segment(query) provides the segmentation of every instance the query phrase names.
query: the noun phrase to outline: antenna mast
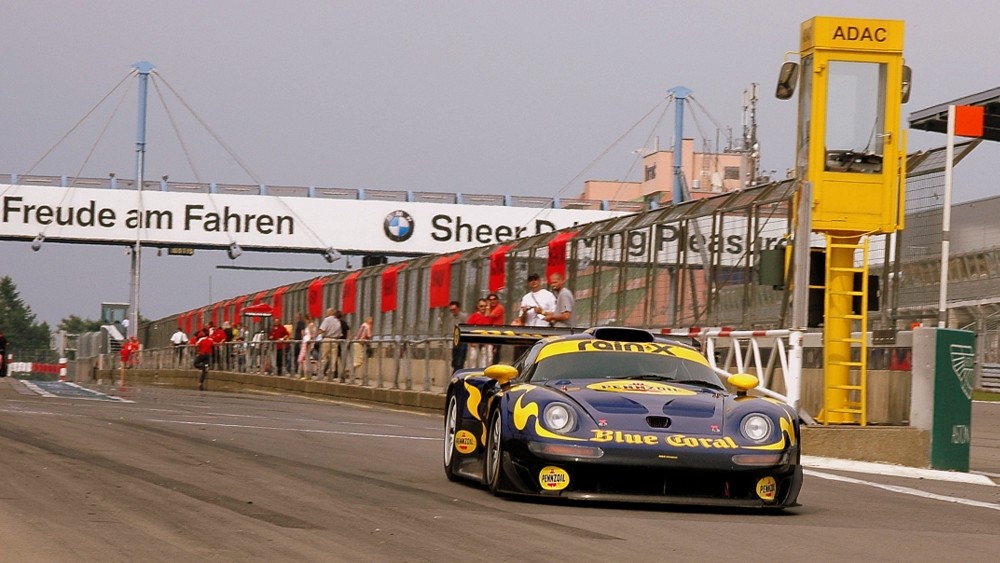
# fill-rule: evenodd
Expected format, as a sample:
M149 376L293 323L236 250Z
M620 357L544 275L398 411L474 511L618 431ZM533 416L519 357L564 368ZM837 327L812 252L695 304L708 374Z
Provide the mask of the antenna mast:
M744 163L744 187L751 187L757 185L760 153L757 135L756 108L758 83L752 83L751 90L744 90L743 115L743 146L742 150Z

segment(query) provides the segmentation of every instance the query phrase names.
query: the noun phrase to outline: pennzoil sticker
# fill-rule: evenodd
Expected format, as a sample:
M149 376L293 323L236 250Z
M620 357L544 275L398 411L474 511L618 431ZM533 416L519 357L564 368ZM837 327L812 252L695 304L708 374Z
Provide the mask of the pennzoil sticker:
M693 391L658 382L629 380L610 380L591 384L586 387L589 389L599 391L626 393L650 394L661 395L678 395L691 396L697 394Z
M466 430L459 430L455 436L455 450L462 454L468 454L474 452L477 446L477 442L475 436L470 432Z
M761 479L757 482L756 491L759 498L767 502L771 502L775 500L776 492L776 482L774 478L770 476L768 476Z
M559 467L551 466L546 466L539 472L539 482L543 490L550 490L555 491L564 489L569 485L570 479L568 472Z

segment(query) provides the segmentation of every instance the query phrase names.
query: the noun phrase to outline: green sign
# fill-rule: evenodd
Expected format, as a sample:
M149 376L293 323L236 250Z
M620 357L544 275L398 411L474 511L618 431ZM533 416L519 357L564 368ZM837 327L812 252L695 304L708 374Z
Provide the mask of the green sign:
M968 472L969 468L973 379L974 375L974 332L949 329L938 329L936 333L935 358L933 422L931 440L931 468L946 469Z

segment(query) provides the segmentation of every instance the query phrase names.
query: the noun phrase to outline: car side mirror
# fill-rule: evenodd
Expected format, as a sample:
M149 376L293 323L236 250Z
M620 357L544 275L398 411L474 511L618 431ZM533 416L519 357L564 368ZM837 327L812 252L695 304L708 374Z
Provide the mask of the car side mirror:
M505 385L517 377L518 373L517 369L512 366L504 364L495 364L485 368L484 373L486 376L497 381L501 385Z
M795 89L798 79L799 66L797 62L787 61L782 64L779 74L775 96L779 99L784 100L790 99L794 95Z
M755 375L744 373L730 375L727 379L728 384L737 389L737 394L741 396L745 396L749 390L756 388L759 384L759 380Z

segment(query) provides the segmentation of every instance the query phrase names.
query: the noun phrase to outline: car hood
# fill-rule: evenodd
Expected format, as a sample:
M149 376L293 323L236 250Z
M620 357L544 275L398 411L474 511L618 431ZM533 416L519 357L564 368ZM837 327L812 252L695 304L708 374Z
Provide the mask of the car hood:
M653 381L621 380L617 379L601 380L588 379L564 380L548 382L544 387L567 398L589 414L599 427L608 424L620 429L639 430L661 429L676 432L716 434L724 424L725 401L728 396L725 391L693 385Z

